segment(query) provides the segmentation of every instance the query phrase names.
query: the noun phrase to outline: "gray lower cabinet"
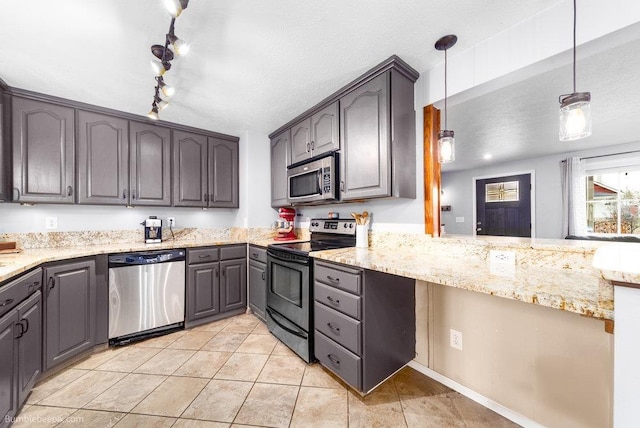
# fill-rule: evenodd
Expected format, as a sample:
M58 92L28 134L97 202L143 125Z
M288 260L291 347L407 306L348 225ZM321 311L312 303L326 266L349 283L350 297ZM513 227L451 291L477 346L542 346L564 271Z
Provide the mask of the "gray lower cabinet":
M173 200L175 206L208 207L226 207L233 208L238 207L239 199L239 167L238 142L205 136L198 134L181 131L173 131Z
M188 327L244 312L246 305L246 244L187 249L186 317L186 326Z
M248 275L248 302L249 306L253 311L255 315L263 321L265 321L267 284L266 281L266 249L253 245L249 245L249 252Z
M340 100L340 136L341 142L340 179L341 197L343 201L391 196L398 197L415 198L415 116L413 108L413 82L397 71L391 70L383 73L346 94Z
M315 356L321 364L333 372L354 388L364 393L369 392L415 357L415 301L414 280L385 273L355 268L339 264L314 261L314 324Z
M76 119L78 126L78 203L84 204L129 205L129 143L128 120L111 116L86 111L78 110Z
M129 157L130 173L130 182L129 186L130 192L130 204L136 206L171 206L171 163L170 159L171 153L171 132L169 128L147 123L135 122L129 122L130 139L130 153Z
M287 130L271 139L270 155L271 167L271 206L275 208L280 207L289 206L288 195L287 167L290 163L289 157L290 155L290 130Z
M45 304L45 342L44 350L45 354L44 363L47 370L93 347L95 334L96 281L95 274L95 263L92 259L46 265L44 270L43 289Z
M0 286L0 417L0 427L10 425L10 420L15 414L25 401L42 370L42 295L40 289L42 277L42 270L38 268L20 277Z
M12 196L13 202L28 202L70 204L74 203L75 155L74 132L74 109L45 102L27 99L13 96L12 101L13 183Z

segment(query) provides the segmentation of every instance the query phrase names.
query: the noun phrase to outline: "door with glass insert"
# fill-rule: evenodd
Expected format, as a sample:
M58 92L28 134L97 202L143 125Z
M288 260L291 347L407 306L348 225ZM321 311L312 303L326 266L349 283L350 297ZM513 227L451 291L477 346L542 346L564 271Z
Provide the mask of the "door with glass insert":
M510 236L519 237L531 237L531 174L517 175L476 180L476 235Z

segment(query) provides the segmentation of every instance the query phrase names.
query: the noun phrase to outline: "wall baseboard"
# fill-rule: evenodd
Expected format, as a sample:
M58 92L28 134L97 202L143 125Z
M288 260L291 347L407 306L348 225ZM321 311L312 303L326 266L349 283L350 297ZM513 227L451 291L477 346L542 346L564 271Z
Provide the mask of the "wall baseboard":
M413 360L408 363L408 366L458 392L464 396L499 414L515 423L527 428L544 428L544 426L534 421L527 417L509 409L494 401L449 378L438 373L420 363Z

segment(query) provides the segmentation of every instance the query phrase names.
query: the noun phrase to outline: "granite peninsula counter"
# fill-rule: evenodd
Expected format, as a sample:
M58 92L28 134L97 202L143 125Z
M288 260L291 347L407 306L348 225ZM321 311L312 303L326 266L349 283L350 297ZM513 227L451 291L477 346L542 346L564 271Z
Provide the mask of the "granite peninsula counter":
M471 238L459 237L424 239L419 242L406 238L400 241L375 243L371 248L349 248L315 252L311 254L315 258L393 274L433 283L535 304L599 319L610 320L614 319L613 287L592 264L594 253L603 243L513 238ZM511 253L513 264L505 260L504 252Z

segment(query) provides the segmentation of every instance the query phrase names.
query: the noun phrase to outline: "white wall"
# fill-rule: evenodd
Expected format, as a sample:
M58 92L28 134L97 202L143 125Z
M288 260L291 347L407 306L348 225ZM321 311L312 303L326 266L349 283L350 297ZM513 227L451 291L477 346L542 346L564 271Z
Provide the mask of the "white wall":
M473 197L474 177L490 176L503 176L514 172L535 171L535 229L537 238L562 239L562 211L561 170L560 161L568 157L582 157L595 156L636 150L640 150L640 142L624 144L589 150L579 151L545 157L505 163L469 170L446 172L442 173L442 192L441 201L442 205L451 205L451 212L441 212L441 223L445 224L447 234L462 234L469 235L473 234L473 212L474 202ZM456 223L456 217L464 217L464 223Z

